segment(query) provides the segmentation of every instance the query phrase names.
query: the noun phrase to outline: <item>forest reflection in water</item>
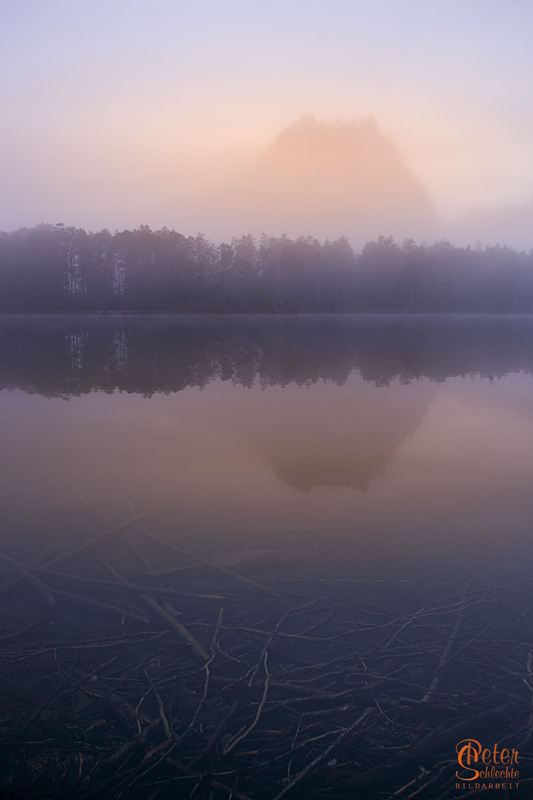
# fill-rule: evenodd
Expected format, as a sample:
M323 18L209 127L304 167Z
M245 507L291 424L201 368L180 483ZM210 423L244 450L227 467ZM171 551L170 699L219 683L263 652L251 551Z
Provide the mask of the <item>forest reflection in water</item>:
M139 513L149 513L153 525L186 542L191 535L209 551L275 548L328 552L332 560L345 564L347 551L399 565L398 559L417 565L420 561L498 562L514 541L522 564L531 506L533 463L529 445L533 431L533 318L523 317L28 317L0 318L0 401L3 414L0 514L7 537L63 535L87 522L77 491L104 512L121 517L133 502Z
M513 788L515 800L526 800L533 779L525 751L531 736L532 497L533 473L533 318L357 318L1 317L0 322L0 524L2 529L0 603L3 679L0 688L0 793L7 798L108 797L112 800L197 798L375 800L377 796L448 800L471 796L456 791L456 742L466 735L489 745L503 741L520 753L520 781Z

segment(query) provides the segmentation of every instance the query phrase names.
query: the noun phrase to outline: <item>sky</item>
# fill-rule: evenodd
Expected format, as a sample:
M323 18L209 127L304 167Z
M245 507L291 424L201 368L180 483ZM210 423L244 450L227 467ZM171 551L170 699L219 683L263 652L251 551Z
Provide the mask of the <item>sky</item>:
M197 198L238 171L288 125L309 112L322 121L353 120L374 116L380 129L391 135L408 166L426 187L441 218L447 221L479 208L495 208L533 201L533 56L533 2L525 0L180 0L1 0L0 93L3 120L0 130L0 229L8 230L41 222L61 222L93 229L168 225L186 233L209 232L213 220L203 217ZM185 213L187 195L195 196L194 213Z

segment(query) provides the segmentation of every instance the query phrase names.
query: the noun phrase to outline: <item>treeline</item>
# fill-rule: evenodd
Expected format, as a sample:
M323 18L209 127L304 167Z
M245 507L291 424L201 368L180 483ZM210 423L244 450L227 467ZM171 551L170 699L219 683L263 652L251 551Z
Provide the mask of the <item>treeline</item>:
M425 246L406 239L401 245L388 236L367 243L357 256L346 238L321 243L313 237L288 238L263 235L258 241L249 234L217 246L201 235L188 237L167 228L153 231L146 225L133 230L89 232L72 226L39 224L33 228L0 234L0 312L132 311L198 313L335 313L374 312L385 313L480 312L533 313L533 252L518 252L506 247L458 248L445 241Z

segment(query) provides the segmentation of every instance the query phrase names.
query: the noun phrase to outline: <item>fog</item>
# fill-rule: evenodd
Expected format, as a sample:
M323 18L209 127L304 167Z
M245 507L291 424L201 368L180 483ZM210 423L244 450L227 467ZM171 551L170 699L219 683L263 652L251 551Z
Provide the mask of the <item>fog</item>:
M246 233L296 236L309 234L322 240L346 236L356 250L380 234L429 242L445 238L456 244L507 244L519 249L531 249L530 225L532 200L498 203L495 193L490 204L464 206L464 197L451 198L449 187L438 185L438 176L415 169L402 152L392 131L383 128L373 116L333 121L306 113L271 133L271 138L239 144L204 142L190 148L164 140L155 147L148 141L116 143L88 141L50 142L48 152L15 152L3 169L4 184L9 188L0 223L5 231L42 222L61 222L94 230L131 228L141 224L174 229L191 236L201 231L218 243Z
M263 230L277 236L284 234L295 237L309 233L320 239L347 236L354 246L361 246L369 239L382 234L425 239L434 238L441 231L429 194L406 166L392 139L381 132L373 118L355 122L323 122L310 115L306 115L286 128L235 178L213 190L203 203L208 206L207 219L214 219L214 234L227 235L227 231L241 229L259 236Z
M532 11L527 4L501 5L498 1L422 5L414 0L320 4L272 2L268 8L230 0L223 14L212 0L196 5L159 0L154 10L142 0L105 5L99 0L86 8L59 0L44 5L27 0L6 6L1 51L4 123L0 135L0 171L4 190L0 205L0 230L11 230L44 222L78 226L93 230L167 226L190 236L201 231L217 243L245 233L336 238L344 234L355 247L380 234L431 241L445 237L460 244L506 244L529 250L530 205L533 200L533 122L530 99L531 51L528 38ZM287 134L311 114L322 129L322 141L311 146L301 129L292 138ZM374 119L373 145L369 146L369 119Z
M531 628L533 593L531 532L533 469L533 102L533 4L520 0L433 0L224 0L3 0L0 30L0 450L0 639L2 645L0 797L175 800L179 797L349 800L463 798L478 794L477 778L514 781L494 785L514 800L531 800L526 751L533 734ZM472 752L481 769L466 768Z

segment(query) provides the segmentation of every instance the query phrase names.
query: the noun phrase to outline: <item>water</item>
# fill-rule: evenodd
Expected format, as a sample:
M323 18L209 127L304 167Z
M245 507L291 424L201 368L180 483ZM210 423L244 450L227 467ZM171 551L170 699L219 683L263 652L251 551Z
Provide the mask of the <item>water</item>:
M425 569L490 570L494 565L520 569L530 562L529 521L532 513L533 457L533 320L529 318L443 317L304 317L273 317L63 317L3 317L0 323L0 410L2 421L0 475L0 519L7 542L68 535L93 524L87 505L119 519L134 510L149 515L154 527L210 552L282 547L297 558L326 557L346 572L348 560L360 569Z
M520 783L487 785L486 798L530 798L531 683L533 420L533 317L0 317L0 514L3 579L0 585L0 791L5 798L95 796L133 800L215 799L232 796L256 800L324 798L342 800L416 796L422 800L470 797L480 787L465 779L475 774L457 761L457 741L518 752ZM30 585L12 558L33 566ZM126 526L94 542L102 530L125 522ZM53 605L35 578L46 582Z

